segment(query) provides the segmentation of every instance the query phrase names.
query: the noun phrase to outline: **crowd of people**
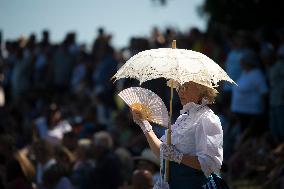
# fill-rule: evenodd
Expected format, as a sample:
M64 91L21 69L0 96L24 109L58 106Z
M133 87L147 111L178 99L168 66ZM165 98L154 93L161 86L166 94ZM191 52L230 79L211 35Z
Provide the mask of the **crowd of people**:
M51 43L49 30L43 31L40 39L34 34L5 42L0 39L0 170L0 188L28 188L48 189L71 188L138 189L151 188L159 178L159 161L150 150L141 130L133 121L128 108L116 94L125 88L139 85L138 80L124 79L114 82L110 80L124 62L137 53L148 49L169 47L173 39L177 40L177 47L197 51L205 54L219 64L237 84L237 87L224 82L218 87L219 95L212 107L221 120L224 133L224 158L221 174L232 188L260 187L267 188L284 188L284 82L284 30L233 31L216 28L203 32L194 27L187 32L180 32L170 27L164 31L154 27L149 37L132 37L127 47L116 49L111 44L112 36L100 28L91 48L76 41L76 33L70 32L61 43ZM158 94L168 107L170 92L164 79L157 79L141 85ZM181 106L175 93L173 120L178 116ZM163 135L164 129L155 125L153 129L158 137Z

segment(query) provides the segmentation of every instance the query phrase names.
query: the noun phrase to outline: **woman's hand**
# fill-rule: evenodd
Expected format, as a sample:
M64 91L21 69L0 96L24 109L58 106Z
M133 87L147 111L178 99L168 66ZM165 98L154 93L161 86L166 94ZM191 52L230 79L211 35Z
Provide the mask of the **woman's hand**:
M163 180L159 179L155 184L153 188L154 189L170 189L168 182L167 182Z
M173 145L169 145L163 142L162 144L161 142L160 149L160 154L164 160L165 159L171 161L173 161L180 164L182 160L183 156L183 153L179 152L177 148Z
M152 127L148 121L143 119L142 120L142 115L140 111L134 110L130 111L132 112L133 119L136 124L139 125L142 130L144 134L148 132L152 131Z
M133 111L131 111L134 122L139 125L140 122L143 122L142 115L140 111L133 109L131 110Z

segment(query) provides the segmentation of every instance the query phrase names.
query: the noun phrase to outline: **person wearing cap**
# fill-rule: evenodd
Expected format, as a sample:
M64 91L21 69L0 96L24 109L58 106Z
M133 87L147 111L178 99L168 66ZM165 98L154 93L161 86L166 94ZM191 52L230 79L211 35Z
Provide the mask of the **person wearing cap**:
M220 171L223 159L223 150L222 146L223 142L223 132L219 118L208 106L208 104L212 104L217 94L217 90L203 85L192 82L189 82L175 87L178 93L183 108L180 115L171 127L171 145L166 144L166 136L164 135L159 139L153 131L150 123L146 120L142 120L140 112L132 111L134 122L140 126L146 137L151 149L157 157L170 161L169 179L167 183L163 181L156 183L154 187L156 189L166 188L177 189L192 189L209 188L215 185L215 188L222 188L220 184L221 180L225 189L227 187L223 180L217 175Z
M137 157L134 157L134 160L138 160L137 167L137 169L142 170L146 170L150 171L153 176L153 183L156 183L160 177L159 168L160 164L159 160L151 150L152 149L147 148L142 151L141 156Z

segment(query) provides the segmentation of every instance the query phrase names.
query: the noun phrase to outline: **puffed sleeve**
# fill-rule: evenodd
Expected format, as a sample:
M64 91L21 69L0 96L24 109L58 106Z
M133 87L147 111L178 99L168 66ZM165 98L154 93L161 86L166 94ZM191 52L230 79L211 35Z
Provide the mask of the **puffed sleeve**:
M201 117L200 124L197 126L195 135L196 149L196 154L198 157L199 162L201 166L201 168L205 175L208 176L213 172L219 173L218 172L220 171L223 159L223 147L222 149L223 141L223 133L220 120L219 117L212 112L207 113Z

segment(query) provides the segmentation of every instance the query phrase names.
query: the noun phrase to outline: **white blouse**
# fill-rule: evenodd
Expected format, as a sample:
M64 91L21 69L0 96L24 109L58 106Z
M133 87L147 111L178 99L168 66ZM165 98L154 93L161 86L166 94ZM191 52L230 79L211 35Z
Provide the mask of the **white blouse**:
M175 145L178 150L184 154L192 156L197 156L201 166L201 168L205 175L208 176L213 172L219 173L222 164L223 158L223 132L220 120L218 116L205 104L199 105L192 102L185 105L181 111L181 115L177 118L176 122L171 127L172 131L171 140L173 145ZM166 137L164 134L161 138L162 142L166 142Z

